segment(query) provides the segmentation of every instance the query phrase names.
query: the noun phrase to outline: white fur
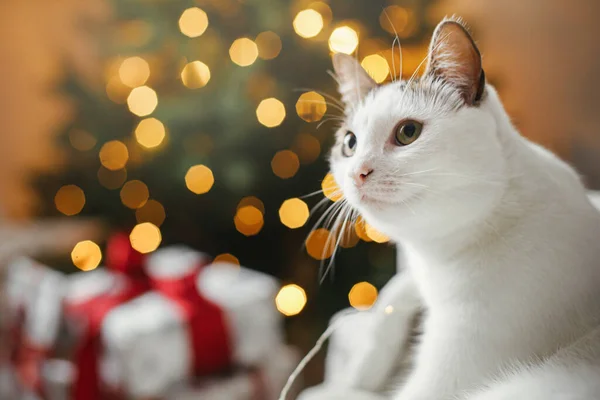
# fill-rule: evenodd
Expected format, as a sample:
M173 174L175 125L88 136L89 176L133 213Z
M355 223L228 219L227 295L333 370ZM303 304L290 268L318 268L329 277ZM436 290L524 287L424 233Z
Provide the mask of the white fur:
M406 381L392 397L396 400L447 400L451 399L486 400L600 400L600 336L595 329L600 323L600 214L591 204L576 172L552 154L522 137L511 124L494 89L488 85L481 103L475 107L463 105L457 90L432 76L410 85L400 81L372 90L353 106L331 155L331 169L347 200L369 223L403 246L407 259L404 279L415 284L402 284L394 297L399 304L411 305L398 317L403 328L421 306L427 311L422 340L416 350L413 368ZM424 122L422 136L409 146L399 147L392 142L394 126L405 117ZM347 130L354 132L358 144L353 157L342 157L340 149L341 138ZM363 186L356 187L354 176L365 168L374 169ZM413 298L412 287L416 287L420 302L404 300ZM364 386L357 377L354 387Z

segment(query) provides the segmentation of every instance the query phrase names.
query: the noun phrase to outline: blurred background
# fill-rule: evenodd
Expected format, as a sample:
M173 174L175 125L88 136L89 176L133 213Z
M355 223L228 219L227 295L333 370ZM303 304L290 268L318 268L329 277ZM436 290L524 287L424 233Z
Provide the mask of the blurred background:
M326 159L338 115L334 80L328 74L332 52L354 53L377 82L389 81L401 60L405 79L412 75L425 57L432 30L445 14L460 14L469 23L480 46L488 79L496 86L511 117L524 134L574 164L592 187L599 187L600 115L596 110L600 94L600 26L595 20L600 4L593 0L504 0L389 0L355 1L331 0L87 0L4 0L0 6L0 88L0 194L0 216L6 237L59 217L64 221L97 220L107 232L126 232L135 251L146 255L169 245L185 245L221 260L278 278L276 308L285 321L285 340L303 354L312 346L335 312L347 307L367 308L376 300L378 291L395 272L395 251L386 238L364 225L353 227L342 242L330 275L320 284L320 268L329 264L333 252L328 229L311 230L325 208L336 201ZM64 274L93 270L105 263L107 235L87 231L59 252L48 252L37 258ZM304 383L313 385L323 379L323 354L306 369ZM395 29L402 42L402 61L391 49ZM321 209L308 215L324 196L331 196ZM69 226L62 230L49 236L68 236Z

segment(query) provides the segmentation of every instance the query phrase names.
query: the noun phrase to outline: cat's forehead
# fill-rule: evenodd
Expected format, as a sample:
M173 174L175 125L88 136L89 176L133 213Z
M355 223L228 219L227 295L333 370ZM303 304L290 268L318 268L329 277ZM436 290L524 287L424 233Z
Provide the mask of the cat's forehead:
M396 123L399 119L410 118L425 120L455 112L465 104L457 90L440 80L425 77L420 79L411 81L403 80L380 86L370 92L350 116L349 121L350 125L365 127L374 123L381 124Z

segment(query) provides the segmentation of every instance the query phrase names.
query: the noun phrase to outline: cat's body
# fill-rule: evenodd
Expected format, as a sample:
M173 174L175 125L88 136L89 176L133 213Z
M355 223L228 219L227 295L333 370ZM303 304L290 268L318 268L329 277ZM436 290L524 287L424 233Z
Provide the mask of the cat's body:
M348 116L331 156L332 171L348 202L371 224L403 246L406 266L389 305L404 311L398 313L395 334L408 338L412 316L425 309L422 338L416 349L410 372L391 398L395 400L592 400L600 398L600 213L593 207L577 174L554 155L520 136L510 122L494 89L485 84L479 53L462 24L448 19L440 24L433 37L428 71L420 81L411 85L399 82L377 88L351 57L337 56L334 62ZM359 377L353 384L357 387L368 387ZM382 355L388 350L383 348L373 351Z

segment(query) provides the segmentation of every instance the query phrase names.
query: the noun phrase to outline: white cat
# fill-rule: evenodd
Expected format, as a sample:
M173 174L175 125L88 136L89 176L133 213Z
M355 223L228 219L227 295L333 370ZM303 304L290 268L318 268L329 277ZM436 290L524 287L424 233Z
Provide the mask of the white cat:
M402 309L395 324L411 330L409 322L419 310L425 310L422 339L416 348L410 372L390 399L397 400L600 400L600 214L590 203L585 189L574 170L551 153L520 136L511 123L494 89L486 83L479 51L462 22L448 18L438 25L431 42L427 69L422 78L378 86L351 55L335 54L334 65L346 111L346 121L337 133L337 142L331 153L331 170L348 203L372 225L403 246L406 268L394 283L393 307ZM350 392L323 396L322 399L354 399ZM366 392L355 395L355 399L381 399ZM364 389L367 385L358 378L353 386ZM377 370L373 363L363 368Z

